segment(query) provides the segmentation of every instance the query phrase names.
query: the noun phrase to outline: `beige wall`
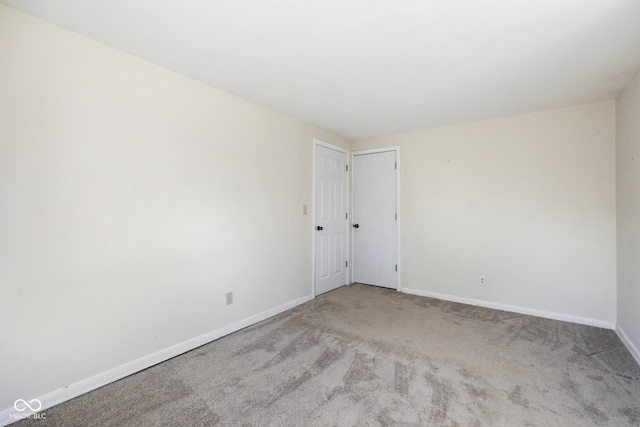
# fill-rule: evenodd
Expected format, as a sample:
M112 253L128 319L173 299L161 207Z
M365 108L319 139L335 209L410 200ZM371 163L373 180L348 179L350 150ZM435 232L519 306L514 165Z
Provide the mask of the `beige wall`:
M636 349L636 357L640 357L638 350L640 346L640 74L639 72L616 101L616 143L617 203L618 295L618 324Z
M0 409L10 408L16 398L33 398L114 367L312 293L312 215L302 216L302 204L312 205L312 138L350 148L350 140L286 117L0 5L0 203L0 279L2 306L0 310ZM226 307L225 292L234 291L235 303Z
M616 320L616 278L614 101L599 103L386 137L354 141L353 151L399 144L401 151L402 285L406 289L513 306L561 315L575 321L613 325ZM487 287L479 286L479 276L486 276Z

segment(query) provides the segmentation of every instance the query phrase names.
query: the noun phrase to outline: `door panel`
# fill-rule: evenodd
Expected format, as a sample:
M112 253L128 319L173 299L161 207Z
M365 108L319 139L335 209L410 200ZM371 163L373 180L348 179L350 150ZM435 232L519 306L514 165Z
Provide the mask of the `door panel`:
M319 277L323 279L330 277L330 266L329 257L331 252L330 243L330 235L319 235L320 244L320 248L319 254L320 258L319 267L318 271L320 276Z
M368 284L397 289L397 218L396 151L391 151L377 153L354 155L353 162L353 224L359 227L353 229L354 259L354 282Z
M315 268L316 274L315 281L316 295L332 290L347 283L346 266L346 259L347 199L346 181L347 175L346 167L347 161L347 154L318 145L316 145L316 165L315 213L316 223L314 227L316 235L316 243Z

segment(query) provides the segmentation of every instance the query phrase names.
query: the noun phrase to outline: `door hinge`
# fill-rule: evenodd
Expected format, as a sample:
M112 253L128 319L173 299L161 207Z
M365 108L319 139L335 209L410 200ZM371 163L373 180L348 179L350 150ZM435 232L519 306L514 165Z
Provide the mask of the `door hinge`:
M397 212L395 215L395 220L397 220Z
M348 213L345 213L345 218L348 219Z
M397 273L398 269L398 267L396 264L395 266L395 270Z
M397 162L394 162L394 169L398 170L397 169Z
M346 168L347 173L349 169L349 165L347 163Z
M348 261L345 261L345 266L348 267Z

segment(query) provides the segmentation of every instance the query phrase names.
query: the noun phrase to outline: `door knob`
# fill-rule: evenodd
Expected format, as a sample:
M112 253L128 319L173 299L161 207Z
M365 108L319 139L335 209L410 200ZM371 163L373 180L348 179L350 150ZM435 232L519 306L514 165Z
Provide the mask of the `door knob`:
M318 231L322 231L323 229L323 227L319 226L317 226L316 229Z
M353 224L354 229L355 228L359 228L359 224Z

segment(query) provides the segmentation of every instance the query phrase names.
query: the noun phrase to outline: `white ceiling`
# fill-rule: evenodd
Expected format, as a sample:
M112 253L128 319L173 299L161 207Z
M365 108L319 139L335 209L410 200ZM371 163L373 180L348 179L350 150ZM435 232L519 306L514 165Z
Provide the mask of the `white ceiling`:
M91 38L288 115L355 139L403 132L615 98L640 67L640 0L314 0L0 0L1 2Z

